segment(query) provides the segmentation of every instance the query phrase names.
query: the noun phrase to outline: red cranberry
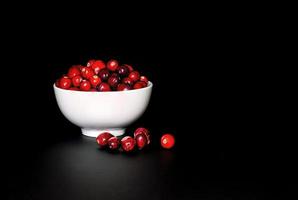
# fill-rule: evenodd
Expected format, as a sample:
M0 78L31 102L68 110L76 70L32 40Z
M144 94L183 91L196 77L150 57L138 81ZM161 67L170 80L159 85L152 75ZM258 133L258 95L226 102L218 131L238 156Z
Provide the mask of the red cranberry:
M95 74L98 74L100 70L101 70L105 68L106 68L106 67L105 63L101 60L96 60L91 66L92 69L94 70Z
M148 82L148 78L145 76L140 76L140 81L144 82L144 84L145 82L147 87Z
M78 87L79 87L82 80L83 80L81 76L79 74L78 76L74 76L72 79L72 82L73 86Z
M60 79L57 79L55 83L56 88L57 87L60 87L59 84Z
M123 91L130 90L130 86L129 86L126 84L118 84L117 89L117 91Z
M118 70L116 70L120 77L126 77L129 73L129 69L124 65L120 66L116 69Z
M118 149L120 143L117 137L113 136L115 137L112 137L108 139L108 143L109 149L114 150Z
M94 73L92 69L88 67L83 67L81 71L82 77L88 79L92 76L94 75Z
M110 75L109 71L106 69L104 69L100 71L98 75L102 81L107 81Z
M80 75L80 71L77 66L73 66L68 70L68 74L67 74L69 78L72 78L76 76Z
M90 77L89 80L91 84L95 89L97 85L101 83L101 79L96 75L94 75Z
M96 92L98 91L94 88L92 88L88 91L92 92Z
M118 67L118 61L114 60L110 60L109 62L108 60L107 67L110 71L116 71L116 70Z
M144 148L147 144L147 138L144 134L140 133L142 134L139 134L135 137L136 143L138 147L140 150Z
M169 149L173 147L175 143L175 139L173 135L171 134L164 134L161 138L161 146L164 148Z
M71 79L66 76L64 76L60 79L59 83L59 87L63 89L67 89L71 87Z
M130 73L131 72L134 71L133 67L130 65L124 64L124 67L125 65L128 69Z
M134 82L138 81L140 77L140 75L138 71L134 71L130 72L130 73L128 77Z
M82 80L81 84L80 85L80 90L85 91L89 91L91 89L91 85L89 81L87 80Z
M141 127L141 128L136 129L134 133L134 137L136 138L139 134L141 134L145 135L147 140L147 144L151 143L150 142L150 134L148 133L150 133L148 129L144 128Z
M81 90L80 89L76 87L72 87L70 88L68 89L70 90L77 91Z
M108 132L104 132L100 134L99 134L96 139L96 140L98 144L101 148L107 145L108 144L108 140L112 137L114 136L110 133Z
M122 138L121 143L122 149L127 152L129 152L133 150L135 146L135 141L132 137L128 136L124 136L126 137Z
M92 59L88 61L86 66L88 67L92 67L91 66L95 61L96 60Z
M146 87L146 83L139 81L135 83L133 87L134 89L138 89Z
M133 86L134 83L130 78L126 77L122 79L122 83L126 84L130 86Z
M117 74L113 74L108 80L108 83L111 87L116 88L117 86L120 82L120 78Z
M109 85L109 84L103 82L102 84L101 82L101 84L97 86L97 90L102 92L111 91L111 89Z

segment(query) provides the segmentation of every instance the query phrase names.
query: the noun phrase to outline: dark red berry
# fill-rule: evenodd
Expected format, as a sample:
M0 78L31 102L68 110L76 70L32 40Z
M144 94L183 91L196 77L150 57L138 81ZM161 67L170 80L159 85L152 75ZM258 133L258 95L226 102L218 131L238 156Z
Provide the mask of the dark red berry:
M134 82L128 77L126 77L122 79L122 83L126 84L130 86L133 86Z
M117 86L120 82L120 78L117 74L113 74L113 75L109 77L108 82L108 83L112 88L116 88Z
M134 133L134 137L136 138L139 134L141 134L145 135L147 140L147 144L151 143L150 142L150 133L148 129L141 127L137 129L136 129Z
M70 88L68 89L70 90L77 91L81 90L80 89L76 87L72 87Z
M133 67L131 65L123 64L128 68L129 72L130 72L134 71Z
M108 144L108 140L112 137L114 136L110 133L108 132L102 132L104 133L99 134L96 139L97 142L100 147L104 147Z
M175 143L175 139L173 135L171 134L164 134L161 138L161 146L164 148L169 149L173 147Z
M57 79L55 83L56 88L57 87L60 87L59 84L60 79Z
M134 89L138 89L146 87L146 83L139 81L135 83L133 87Z
M93 70L89 67L83 67L81 71L82 77L88 79L92 76L94 75L94 74Z
M81 74L81 73L78 67L76 66L71 66L73 67L69 68L67 76L70 78L72 78Z
M147 137L142 133L139 134L135 137L136 143L139 149L143 149L147 144Z
M97 86L97 90L102 92L111 91L111 89L109 85L109 84L103 82L102 84L101 82L101 84Z
M88 91L92 92L96 92L98 91L94 88L92 88Z
M78 87L79 87L81 82L83 79L79 74L78 76L74 76L72 79L72 82L73 86Z
M100 71L98 75L102 81L107 81L110 75L109 71L107 69L104 69L100 70Z
M130 86L129 86L126 84L125 84L121 83L123 84L118 84L117 89L117 91L123 91L130 90Z
M87 80L82 80L81 84L80 85L80 90L85 91L89 91L91 89L91 85L89 81Z
M109 149L114 150L118 149L120 143L117 137L114 136L114 137L109 138L108 141L108 145Z
M118 70L116 70L120 77L125 77L129 74L129 70L128 67L127 67L124 65L120 66L116 69Z
M103 68L107 68L106 67L105 63L101 60L96 60L91 66L91 67L94 71L95 74L98 74L100 70L105 69Z
M134 82L138 81L140 77L140 75L138 71L133 71L129 73L128 77Z
M71 79L66 76L63 76L59 81L59 87L63 89L67 89L71 87Z
M107 67L110 71L116 71L116 70L118 67L118 61L114 60L110 60L109 62L108 60Z
M129 152L133 150L135 146L135 141L132 137L128 136L124 136L126 137L122 138L121 142L121 146L122 148L125 152Z
M97 60L92 59L88 61L86 65L87 67L91 67L91 65Z
M100 78L96 75L94 75L90 77L89 80L92 86L92 87L96 88L97 86L98 85L102 82Z
M145 82L147 87L148 82L148 78L145 76L140 76L140 81L144 82L144 84Z

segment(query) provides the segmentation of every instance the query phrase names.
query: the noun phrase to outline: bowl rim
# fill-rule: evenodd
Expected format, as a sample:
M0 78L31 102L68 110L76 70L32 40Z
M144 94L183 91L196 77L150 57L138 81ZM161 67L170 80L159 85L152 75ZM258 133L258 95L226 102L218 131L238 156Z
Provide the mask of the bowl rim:
M148 86L143 88L130 90L120 91L114 91L98 92L83 91L71 90L63 89L56 86L55 83L53 85L54 89L68 92L72 93L76 93L80 92L81 93L96 94L100 94L117 93L124 93L135 92L140 91L147 90L153 87L153 83L150 81L148 81Z

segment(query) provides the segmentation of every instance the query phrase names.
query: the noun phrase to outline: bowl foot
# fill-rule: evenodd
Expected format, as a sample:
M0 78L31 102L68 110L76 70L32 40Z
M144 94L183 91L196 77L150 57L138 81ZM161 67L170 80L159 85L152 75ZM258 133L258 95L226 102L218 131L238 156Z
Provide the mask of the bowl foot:
M93 137L97 137L100 133L105 132L109 132L113 135L116 136L120 136L124 134L125 130L124 128L114 128L108 129L110 128L104 129L99 129L85 128L80 129L82 130L82 134L86 136Z

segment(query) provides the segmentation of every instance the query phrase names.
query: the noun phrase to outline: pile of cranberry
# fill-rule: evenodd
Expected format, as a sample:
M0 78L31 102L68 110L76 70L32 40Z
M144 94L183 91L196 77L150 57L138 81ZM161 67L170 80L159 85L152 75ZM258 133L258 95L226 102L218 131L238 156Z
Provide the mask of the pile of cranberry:
M71 67L68 71L67 75L63 75L61 78L56 81L55 85L60 88L69 90L86 91L98 91L102 92L111 91L122 91L136 89L147 87L148 83L148 78L145 76L141 76L138 71L134 70L132 66L126 64L120 65L117 60L111 60L106 63L101 60L89 60L86 66L79 65L75 65Z
M126 136L124 137L120 140L116 137L111 134L112 133L106 132L102 133L97 136L96 140L101 149L107 147L111 150L117 150L121 145L121 149L126 152L130 152L134 150L136 146L137 146L139 150L143 149L144 147L150 143L150 137L148 129L144 128L139 128L135 130L133 139L131 136Z

